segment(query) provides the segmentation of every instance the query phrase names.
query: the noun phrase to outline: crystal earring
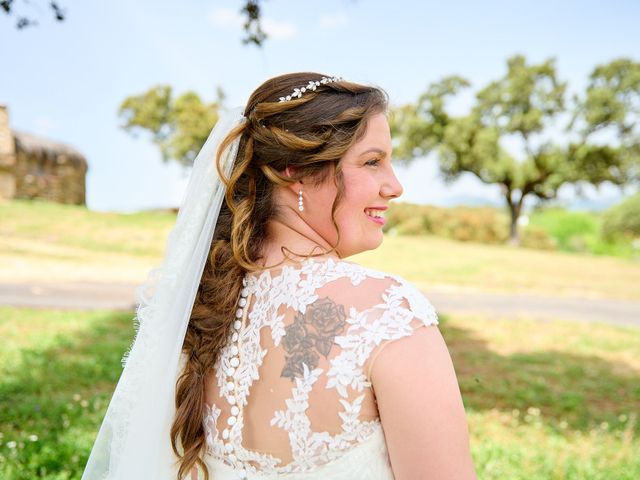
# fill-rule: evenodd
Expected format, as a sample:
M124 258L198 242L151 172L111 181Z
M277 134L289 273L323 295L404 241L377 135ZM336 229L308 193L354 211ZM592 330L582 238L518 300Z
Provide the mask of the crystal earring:
M299 191L298 206L298 208L300 212L304 211L304 207L302 194L303 192L301 188Z

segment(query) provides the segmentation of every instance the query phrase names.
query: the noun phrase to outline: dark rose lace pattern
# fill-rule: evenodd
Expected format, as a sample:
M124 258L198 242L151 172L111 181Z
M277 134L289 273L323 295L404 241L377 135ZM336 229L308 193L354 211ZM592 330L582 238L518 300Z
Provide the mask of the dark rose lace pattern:
M285 328L285 335L282 340L284 348L287 354L281 376L293 380L303 376L303 363L311 370L317 367L319 360L319 354L328 357L336 336L341 333L346 323L346 314L343 306L337 304L327 297L317 300L308 306L304 314L297 313L292 324Z

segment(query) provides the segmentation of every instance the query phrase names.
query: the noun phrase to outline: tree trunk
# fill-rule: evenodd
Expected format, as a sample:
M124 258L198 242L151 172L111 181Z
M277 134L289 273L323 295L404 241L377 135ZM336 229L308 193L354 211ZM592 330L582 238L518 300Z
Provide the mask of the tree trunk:
M509 244L515 246L520 246L520 239L518 234L517 225L517 217L514 216L512 211L510 229Z
M521 202L514 202L510 196L506 197L509 209L510 217L510 224L509 245L520 246L520 240L518 232L517 224L520 213L521 207Z

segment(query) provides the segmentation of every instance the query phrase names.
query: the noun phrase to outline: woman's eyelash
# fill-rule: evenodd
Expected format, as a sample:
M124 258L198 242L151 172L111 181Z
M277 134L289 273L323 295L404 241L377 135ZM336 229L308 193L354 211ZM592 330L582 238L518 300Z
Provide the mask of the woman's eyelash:
M379 164L380 160L378 159L373 159L366 162L365 165L375 165Z

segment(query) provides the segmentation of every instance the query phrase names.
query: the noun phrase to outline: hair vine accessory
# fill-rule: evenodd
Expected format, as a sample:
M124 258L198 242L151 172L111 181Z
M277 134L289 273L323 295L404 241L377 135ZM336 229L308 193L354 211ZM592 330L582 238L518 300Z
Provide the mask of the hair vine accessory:
M301 98L302 94L308 90L315 91L318 86L343 80L342 77L322 77L319 81L315 81L311 80L306 86L298 88L294 88L293 92L285 97L279 97L279 102L289 101L293 98Z

